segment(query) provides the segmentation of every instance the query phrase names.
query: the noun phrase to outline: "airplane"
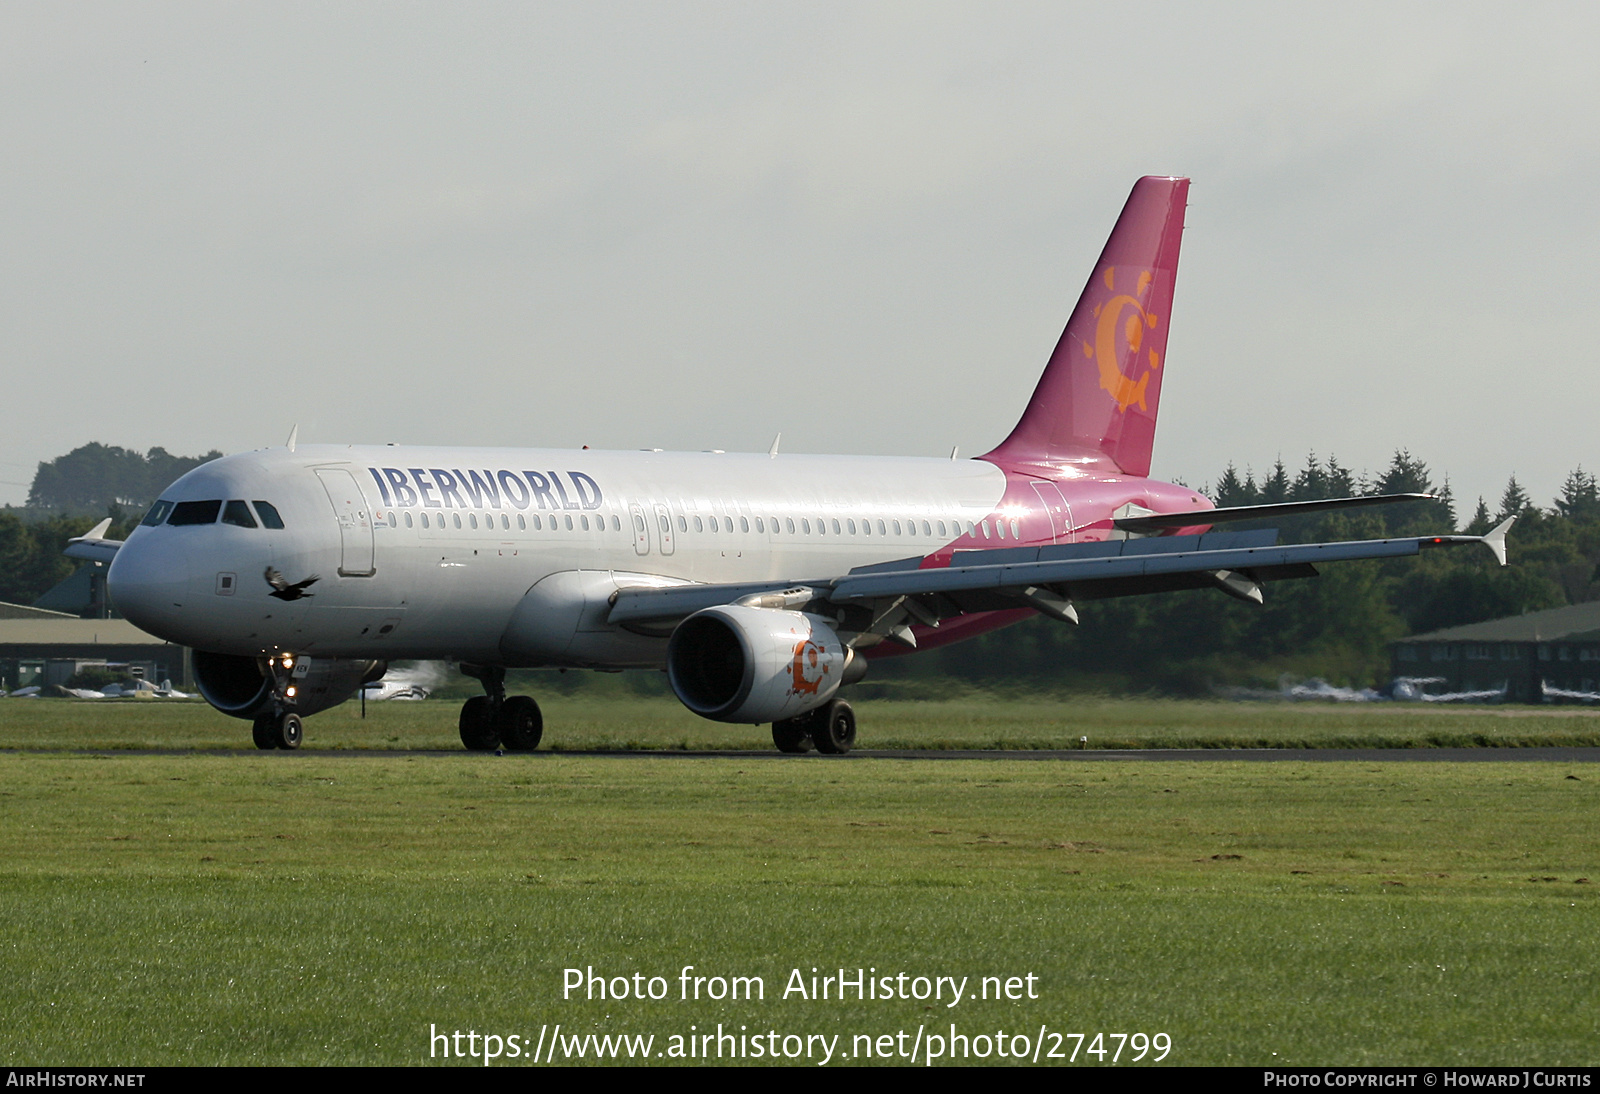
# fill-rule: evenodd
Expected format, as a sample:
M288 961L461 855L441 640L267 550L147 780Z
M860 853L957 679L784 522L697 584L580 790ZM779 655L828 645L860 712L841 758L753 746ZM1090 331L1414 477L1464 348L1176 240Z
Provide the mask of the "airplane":
M1504 566L1508 521L1484 536L1453 535L1278 546L1273 530L1214 531L1218 524L1422 498L1414 494L1218 509L1195 489L1149 478L1189 179L1147 176L1136 183L1019 421L1002 443L974 460L812 455L749 454L297 444L230 455L192 469L165 490L124 542L105 539L106 524L69 544L67 554L109 563L108 590L119 612L149 633L191 647L198 690L219 712L250 721L260 749L294 749L303 742L303 718L347 700L398 660L453 660L484 689L460 708L459 736L469 751L531 751L542 741L543 715L533 697L505 694L508 668L664 669L674 694L694 714L728 723L768 724L779 751L843 754L856 742L855 712L841 695L878 658L945 645L1039 614L1074 623L1083 602L1202 586L1257 603L1269 582L1313 576L1321 563L1410 555L1432 548L1482 542Z

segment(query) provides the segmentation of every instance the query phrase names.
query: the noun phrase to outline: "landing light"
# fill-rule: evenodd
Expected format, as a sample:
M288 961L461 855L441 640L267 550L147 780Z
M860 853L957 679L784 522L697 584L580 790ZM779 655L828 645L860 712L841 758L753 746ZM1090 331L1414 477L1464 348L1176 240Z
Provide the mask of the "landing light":
M293 686L291 686L286 689L286 696L293 699L296 695L298 689Z

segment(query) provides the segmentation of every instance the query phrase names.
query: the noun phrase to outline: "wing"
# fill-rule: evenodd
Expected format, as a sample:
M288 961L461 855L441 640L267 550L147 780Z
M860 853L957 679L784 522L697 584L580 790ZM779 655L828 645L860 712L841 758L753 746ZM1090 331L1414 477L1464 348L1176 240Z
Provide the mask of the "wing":
M1482 543L1505 565L1505 535L1515 517L1483 536L1451 535L1279 546L1274 530L1117 540L1094 543L964 552L947 568L925 568L920 556L862 568L828 579L622 589L614 596L607 621L653 634L704 608L730 603L844 614L840 635L854 646L867 646L887 638L914 646L913 622L935 628L941 619L965 613L1030 607L1060 619L1076 621L1075 601L1212 586L1239 598L1260 602L1264 582L1315 576L1320 563L1409 556L1433 548Z

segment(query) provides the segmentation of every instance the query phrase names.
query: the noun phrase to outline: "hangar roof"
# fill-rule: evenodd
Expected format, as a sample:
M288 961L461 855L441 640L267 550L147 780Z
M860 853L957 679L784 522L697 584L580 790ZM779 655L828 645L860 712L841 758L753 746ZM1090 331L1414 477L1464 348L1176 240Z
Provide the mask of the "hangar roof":
M139 645L164 646L169 644L139 629L130 622L119 619L80 619L72 617L0 619L0 647L32 647L48 645L109 645L122 646Z
M1471 642L1531 642L1600 640L1600 600L1560 608L1531 612L1489 621L1444 629L1400 639L1400 643L1466 641Z

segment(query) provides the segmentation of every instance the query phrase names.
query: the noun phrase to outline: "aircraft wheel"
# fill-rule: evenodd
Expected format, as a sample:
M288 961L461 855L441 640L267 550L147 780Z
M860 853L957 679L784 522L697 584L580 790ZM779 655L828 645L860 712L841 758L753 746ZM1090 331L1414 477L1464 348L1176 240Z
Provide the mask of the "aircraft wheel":
M794 754L803 754L811 748L811 719L807 714L795 718L776 721L772 724L772 737L775 745L780 752Z
M303 723L299 715L294 713L286 713L276 719L275 732L277 747L284 750L294 750L299 748L303 739Z
M477 696L466 701L462 708L459 721L460 738L469 751L492 751L499 745L500 737L495 722L493 706L487 696Z
M274 750L278 748L276 718L272 713L266 713L255 718L252 724L252 736L255 746L261 750Z
M531 751L537 748L542 737L542 714L536 700L527 696L511 696L504 701L496 721L500 741L508 751Z
M856 726L853 710L849 704L842 700L834 700L819 711L817 720L814 724L813 742L818 751L825 754L843 754L848 752L854 744L856 736Z

